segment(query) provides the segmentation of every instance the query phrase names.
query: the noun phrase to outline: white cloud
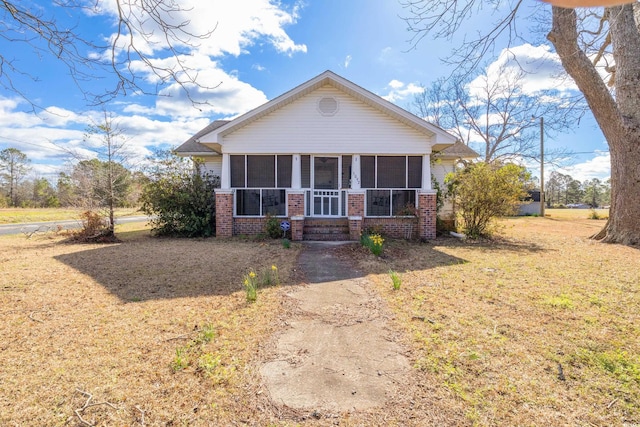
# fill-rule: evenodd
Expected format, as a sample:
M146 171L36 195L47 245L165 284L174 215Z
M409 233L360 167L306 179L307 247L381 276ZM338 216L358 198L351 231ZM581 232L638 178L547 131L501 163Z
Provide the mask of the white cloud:
M194 0L184 0L179 3L181 11L163 14L163 18L168 22L178 25L188 21L187 31L193 35L209 35L203 38L189 37L185 34L180 34L180 39L170 41L180 49L209 56L218 57L227 54L237 56L244 52L246 48L260 41L264 41L274 47L278 52L290 55L299 52L307 52L307 45L295 43L285 31L284 27L296 23L301 5L297 4L287 10L286 6L277 1L267 0L244 0L240 2L233 0L200 1ZM143 19L145 34L152 39L147 44L139 34L134 35L137 46L147 55L159 52L168 47L163 32L152 19ZM103 3L102 13L117 17L117 4L112 0ZM121 49L127 37L121 37ZM130 12L135 15L139 15L139 11L135 9Z
M58 172L65 170L67 164L74 161L74 155L83 158L91 158L96 156L89 148L93 144L85 140L86 128L92 124L99 124L103 118L103 111L88 111L81 114L53 107L48 108L46 112L38 115L28 114L19 111L20 102L5 98L0 98L0 149L14 147L25 153L31 161L33 174L53 179ZM195 119L191 118L164 120L156 120L136 114L115 115L114 120L126 140L127 149L132 153L131 166L138 164L150 153L153 147L166 146L177 146L186 140L209 123L209 119L203 118Z
M582 182L595 178L605 180L609 178L611 174L611 165L610 154L607 152L596 152L595 156L592 159L564 168L558 170L562 173L567 174Z
M348 54L350 55L347 55L344 61L344 68L348 68L352 60L352 55Z
M522 73L521 89L525 95L536 95L544 91L556 91L565 92L578 90L574 82L565 75L558 55L552 52L550 45L533 46L529 44L525 44L502 50L498 58L488 66L483 75L479 76L469 84L470 94L479 94L487 84L487 78L489 86L496 84L506 84L508 80L513 81L518 75Z
M401 101L407 101L412 100L413 96L420 93L424 92L424 88L421 86L414 83L406 84L398 80L394 79L388 83L387 88L388 93L386 95L382 95L382 98L394 103L397 103Z

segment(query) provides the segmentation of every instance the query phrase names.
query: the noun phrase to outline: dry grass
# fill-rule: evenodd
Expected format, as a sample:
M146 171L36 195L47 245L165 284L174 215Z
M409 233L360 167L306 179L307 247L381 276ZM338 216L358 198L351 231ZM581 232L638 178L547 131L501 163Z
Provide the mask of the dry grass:
M593 220L557 220L552 217L504 220L498 241L474 243L445 238L429 244L387 242L380 260L355 244L338 250L369 274L373 286L388 302L396 316L391 325L404 337L416 376L401 407L380 408L366 413L337 414L335 418L308 419L268 401L257 371L267 343L286 317L282 285L262 289L255 304L246 303L241 279L252 267L258 271L278 265L282 283L295 286L300 280L295 271L298 245L286 250L280 244L242 241L155 239L143 231L121 232L122 244L100 245L62 244L59 237L0 237L0 354L4 360L0 375L0 425L81 425L74 411L84 406L88 397L75 390L90 392L95 403L108 401L114 405L90 406L80 415L96 425L143 425L167 425L274 425L426 425L428 419L448 420L437 425L561 425L630 426L640 424L640 250L592 242L586 238L605 223ZM394 292L388 270L399 272L403 286Z
M385 248L385 257L379 261L359 248L354 255L363 269L374 272L370 277L397 314L397 327L405 331L419 382L427 389L444 391L445 406L451 410L451 425L545 425L634 426L640 423L640 251L634 248L597 243L586 239L603 225L604 221L515 218L503 222L499 240L494 242L466 243L451 239L442 239L434 244L420 245L394 242ZM388 270L402 272L402 288L394 292Z
M148 237L148 232L120 232L124 243L108 245L65 244L56 236L27 239L20 236L0 238L0 353L4 362L0 374L0 425L81 425L74 411L83 407L88 398L77 390L90 393L95 403L108 401L118 409L105 405L89 407L81 414L85 420L97 425L140 425L144 411L145 425L226 425L231 420L258 420L262 418L260 399L255 396L259 385L251 362L275 327L272 321L278 312L280 286L261 289L256 304L247 304L242 287L242 276L252 268L259 272L277 265L282 284L294 283L298 245L286 250L278 243L261 243L236 241L157 239ZM176 366L177 352L182 354L182 366Z

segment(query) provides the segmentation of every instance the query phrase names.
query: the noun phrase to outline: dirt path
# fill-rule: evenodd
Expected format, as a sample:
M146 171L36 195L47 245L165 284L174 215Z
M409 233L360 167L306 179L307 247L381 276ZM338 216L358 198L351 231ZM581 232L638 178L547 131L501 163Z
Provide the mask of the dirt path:
M289 327L276 337L272 357L262 367L261 372L273 402L296 409L322 412L360 410L381 406L402 387L409 374L409 361L403 354L403 349L393 340L394 332L387 327L388 313L381 300L374 293L366 279L347 262L336 257L330 245L321 243L310 243L300 257L299 263L308 284L291 291L287 296L295 306L286 323Z

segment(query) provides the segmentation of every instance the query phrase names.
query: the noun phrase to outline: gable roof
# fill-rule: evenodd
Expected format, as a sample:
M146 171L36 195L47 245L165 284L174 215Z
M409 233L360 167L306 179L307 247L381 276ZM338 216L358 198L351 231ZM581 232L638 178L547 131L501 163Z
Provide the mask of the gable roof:
M228 120L216 120L205 127L174 150L177 155L186 156L200 156L204 155L208 156L221 154L221 152L219 144L213 144L214 149L204 145L199 142L199 139L203 136L228 123Z
M321 74L289 91L221 126L213 128L206 132L202 131L201 135L195 139L196 142L205 143L220 143L219 138L243 127L292 102L325 85L330 85L350 95L364 103L392 117L406 125L434 139L434 150L443 149L455 142L455 138L444 130L399 107L375 94L330 71L326 71Z
M454 144L440 151L434 155L440 158L445 159L473 159L481 156L477 152L469 147L461 141L457 140Z

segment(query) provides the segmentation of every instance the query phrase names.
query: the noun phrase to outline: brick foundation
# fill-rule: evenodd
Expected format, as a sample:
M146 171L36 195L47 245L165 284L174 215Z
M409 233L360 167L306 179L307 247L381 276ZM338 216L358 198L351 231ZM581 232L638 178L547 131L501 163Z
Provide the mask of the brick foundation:
M249 236L257 235L264 232L265 226L266 218L245 218L237 217L233 219L233 235L251 235Z
M425 239L436 239L436 217L437 213L436 208L436 191L430 192L425 191L418 194L419 200L418 199L419 221L418 226L420 238Z
M418 219L414 217L408 217L406 218L365 218L363 226L364 230L366 230L381 233L386 236L397 239L404 239L408 240L417 239L421 237L418 231Z

